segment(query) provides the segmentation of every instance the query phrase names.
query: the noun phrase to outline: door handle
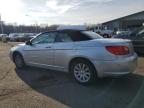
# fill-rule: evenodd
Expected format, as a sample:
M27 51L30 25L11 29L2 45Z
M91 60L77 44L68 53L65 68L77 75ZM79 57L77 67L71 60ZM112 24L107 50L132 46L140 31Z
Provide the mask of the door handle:
M51 48L51 46L46 46L48 47L44 47L47 48Z

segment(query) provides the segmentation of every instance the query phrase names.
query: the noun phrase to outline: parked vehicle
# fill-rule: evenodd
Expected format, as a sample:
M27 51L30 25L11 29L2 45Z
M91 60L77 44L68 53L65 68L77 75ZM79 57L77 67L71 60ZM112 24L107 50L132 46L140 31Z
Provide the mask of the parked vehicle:
M1 34L0 36L2 41L5 42L9 41L7 40L9 39L7 34Z
M138 29L133 32L132 32L128 38L131 39L134 46L134 48L137 53L144 54L144 27L142 27Z
M128 38L130 34L130 32L121 31L117 31L116 35L113 35L112 38L119 38L124 39L128 39Z
M0 41L2 41L2 35L0 33Z
M129 35L127 34L116 34L118 35L113 35L112 39L113 38L117 38L122 39L127 39Z
M113 34L113 30L108 30L106 26L104 25L98 24L94 29L93 31L97 33L103 37L106 38L111 38Z
M99 77L99 78L103 77L112 76L120 76L128 74L134 71L136 67L137 63L137 55L134 53L131 41L130 40L114 39L105 39L103 38L99 35L95 33L90 31L68 30L61 30L57 31L54 31L42 33L38 35L38 36L31 40L12 48L10 52L10 57L11 59L15 64L17 68L22 68L26 65L36 66L39 67L52 69L60 71L69 72L71 73L76 80L78 82L82 84L88 84Z
M129 39L132 41L134 48L137 53L144 54L144 27L142 27L134 31L129 34L122 34L124 35L120 34L113 37L115 38Z
M17 33L12 33L10 34L9 35L9 40L13 42L17 41L17 40L19 36L19 34Z
M9 35L10 41L17 42L24 42L29 40L37 36L36 35L35 33L13 33Z
M20 42L24 42L32 39L33 38L37 36L33 33L20 33L22 34L18 34L20 35L18 36L16 41Z
M127 30L119 30L115 33L117 34L121 34L123 35L126 34L127 35L131 33L131 31Z
M111 30L101 30L101 35L105 38L111 38L113 34L113 31Z

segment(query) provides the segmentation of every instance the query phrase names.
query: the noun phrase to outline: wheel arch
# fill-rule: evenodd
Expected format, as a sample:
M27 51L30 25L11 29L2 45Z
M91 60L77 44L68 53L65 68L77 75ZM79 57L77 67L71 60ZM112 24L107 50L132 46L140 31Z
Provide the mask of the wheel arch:
M83 57L75 57L71 59L68 66L68 70L70 73L70 69L73 62L81 60L84 60L91 64L92 66L95 70L95 71L97 75L97 71L94 65L89 58Z
M12 55L13 62L14 60L14 56L17 54L19 54L23 57L21 53L18 51L14 51Z

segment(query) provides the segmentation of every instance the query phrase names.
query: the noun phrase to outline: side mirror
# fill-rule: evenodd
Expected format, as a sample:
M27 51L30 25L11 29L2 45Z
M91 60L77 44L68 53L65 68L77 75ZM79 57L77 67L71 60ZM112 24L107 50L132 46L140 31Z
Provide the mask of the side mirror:
M31 41L29 40L30 41L26 41L26 45L32 45Z

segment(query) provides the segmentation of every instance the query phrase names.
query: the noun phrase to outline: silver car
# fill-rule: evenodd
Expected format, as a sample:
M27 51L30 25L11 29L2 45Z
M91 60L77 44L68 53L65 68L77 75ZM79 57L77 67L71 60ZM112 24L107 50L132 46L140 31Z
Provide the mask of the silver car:
M95 33L90 31L68 30L60 30L58 31L54 31L42 33L33 39L23 44L17 45L18 46L12 48L10 52L10 55L11 59L15 64L17 68L22 68L27 65L29 65L39 67L52 69L65 72L70 72L72 75L76 80L77 81L82 84L88 84L94 80L98 78L112 76L120 76L128 74L134 71L136 67L137 63L137 57L136 53L134 53L132 44L130 40L116 39L105 39Z

